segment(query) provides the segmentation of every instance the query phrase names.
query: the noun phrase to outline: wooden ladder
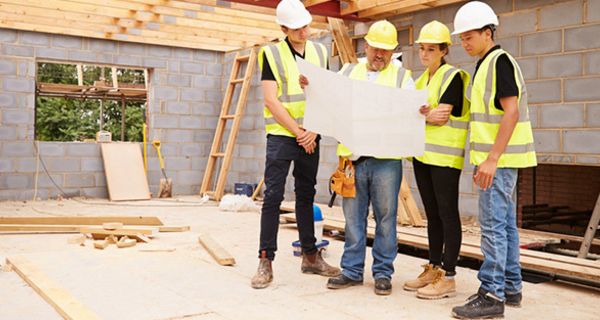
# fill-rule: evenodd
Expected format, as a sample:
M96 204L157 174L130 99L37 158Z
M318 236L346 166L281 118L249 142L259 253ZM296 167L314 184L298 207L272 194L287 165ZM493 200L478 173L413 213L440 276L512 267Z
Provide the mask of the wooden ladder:
M200 190L201 195L207 195L212 199L219 201L223 195L227 177L238 132L255 68L257 57L256 48L252 48L249 54L243 56L239 51L234 60L230 77L222 104L221 111L217 125L214 138ZM241 89L234 113L230 113L230 107L233 99L236 86L241 84ZM224 146L225 150L221 149L222 144L228 120L233 120L226 145ZM222 159L221 166L218 172L215 189L211 190L213 183L213 177L219 158ZM238 78L238 74L244 62L248 62L247 63L243 77Z

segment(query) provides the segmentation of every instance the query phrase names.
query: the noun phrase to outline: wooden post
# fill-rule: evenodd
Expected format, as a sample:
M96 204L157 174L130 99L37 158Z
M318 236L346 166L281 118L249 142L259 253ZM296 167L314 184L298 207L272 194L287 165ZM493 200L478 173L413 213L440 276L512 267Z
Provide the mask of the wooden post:
M589 251L591 247L592 242L598 229L600 222L600 195L599 195L594 209L592 214L582 243L577 257L578 258L586 259Z
M121 141L125 141L126 119L126 114L125 116L126 111L126 107L125 98L123 94L121 97L121 113L122 111L121 118Z

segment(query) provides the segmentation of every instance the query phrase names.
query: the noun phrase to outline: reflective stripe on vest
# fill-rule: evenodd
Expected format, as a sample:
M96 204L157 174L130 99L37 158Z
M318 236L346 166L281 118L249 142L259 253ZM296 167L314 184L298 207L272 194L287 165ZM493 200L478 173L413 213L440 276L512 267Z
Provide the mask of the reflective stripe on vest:
M298 82L299 73L296 62L287 42L281 41L279 43L263 47L259 55L259 65L262 71L263 56L266 56L272 71L276 79L278 86L277 98L283 105L294 120L302 126L305 106L305 95ZM326 68L327 64L327 51L324 45L307 41L305 47L305 60L313 64ZM277 122L266 106L263 111L265 119L265 131L269 134L295 137L291 132Z
M474 80L471 95L471 115L470 156L472 164L478 165L485 161L494 144L504 112L495 107L496 83L496 61L502 54L506 54L514 68L515 81L519 90L518 101L519 118L505 151L498 159L498 168L523 168L537 165L533 136L528 111L527 93L524 80L520 69L513 57L501 48L490 53L481 64Z
M411 71L390 63L386 68L379 72L378 76L374 83L386 86L401 88L405 87L406 83L411 77ZM367 80L367 67L366 62L355 64L346 64L339 73L352 79L359 80ZM347 147L340 143L339 142L337 149L337 156L349 156L353 154ZM402 158L393 158L397 160Z
M456 74L460 74L463 85L463 92L460 93L463 97L463 104L462 115L458 117L450 115L448 121L442 126L426 124L425 135L426 141L424 154L415 158L421 162L431 165L461 169L464 165L465 148L468 130L469 120L469 101L465 98L466 91L469 81L469 75L464 71L447 64L438 67L434 75L430 75L428 69L416 80L415 84L417 89L428 89L428 103L433 110L438 107L440 99L449 87Z

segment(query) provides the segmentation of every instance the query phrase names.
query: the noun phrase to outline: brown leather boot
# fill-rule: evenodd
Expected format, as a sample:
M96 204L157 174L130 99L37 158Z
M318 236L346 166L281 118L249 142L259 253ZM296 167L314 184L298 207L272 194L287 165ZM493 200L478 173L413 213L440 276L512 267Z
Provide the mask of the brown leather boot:
M456 295L456 289L455 280L446 278L444 270L438 269L435 277L431 283L424 287L417 290L417 297L423 299L430 299L428 300L440 299L448 297L452 297Z
M301 271L304 273L308 273L317 274L328 277L337 277L340 273L340 269L329 265L322 257L322 249L312 254L307 254L303 253L302 258Z
M434 279L437 273L438 268L433 266L432 264L426 264L421 266L425 269L416 279L405 282L403 288L408 291L415 291L426 286L431 283Z
M251 284L252 288L258 289L265 288L272 282L273 278L273 274L271 262L266 256L266 252L264 250L261 254L261 256L256 274L252 277Z

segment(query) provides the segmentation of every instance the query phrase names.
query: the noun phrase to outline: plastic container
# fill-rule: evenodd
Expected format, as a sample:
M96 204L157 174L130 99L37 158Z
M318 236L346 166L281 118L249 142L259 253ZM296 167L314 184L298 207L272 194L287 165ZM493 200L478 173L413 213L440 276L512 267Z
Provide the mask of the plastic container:
M243 183L235 183L234 186L234 194L243 195L247 195L245 196L251 197L254 191L257 186L257 184Z
M317 205L313 205L314 227L314 233L316 240L316 245L320 244L323 240L323 218L321 210Z
M299 240L292 242L293 250L293 255L298 257L301 256L302 248L301 250L301 245ZM327 249L325 248L329 245L329 241L327 240L323 240L319 243L316 243L317 250L322 248ZM326 257L325 252L327 251L323 251L322 253L323 257Z

